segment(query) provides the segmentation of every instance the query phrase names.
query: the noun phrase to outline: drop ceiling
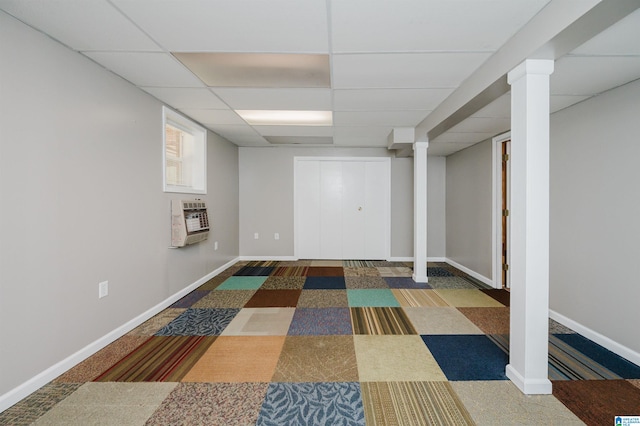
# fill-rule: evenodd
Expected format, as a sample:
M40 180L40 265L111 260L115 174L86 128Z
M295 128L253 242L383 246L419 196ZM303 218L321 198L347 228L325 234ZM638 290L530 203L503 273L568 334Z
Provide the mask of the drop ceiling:
M556 69L551 78L551 108L554 112L640 77L640 3L631 0L454 0L27 0L0 0L0 9L84 55L153 96L239 146L275 146L290 145L361 147L385 147L394 128L416 128L417 138L437 128L430 142L429 155L448 155L509 129L510 110L509 93L502 93L460 114L478 94L505 75L511 67L546 45L557 35L597 9L624 3L628 11L556 58ZM331 111L332 125L313 126L248 124L236 110ZM546 31L534 31L541 24Z

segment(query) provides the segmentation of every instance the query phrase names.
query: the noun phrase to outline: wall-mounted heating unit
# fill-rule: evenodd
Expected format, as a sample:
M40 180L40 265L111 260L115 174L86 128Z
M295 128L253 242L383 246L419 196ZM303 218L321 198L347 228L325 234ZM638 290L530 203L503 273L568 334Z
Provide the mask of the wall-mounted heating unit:
M207 211L206 202L199 200L172 200L171 241L172 247L181 247L206 240L209 233L209 221Z

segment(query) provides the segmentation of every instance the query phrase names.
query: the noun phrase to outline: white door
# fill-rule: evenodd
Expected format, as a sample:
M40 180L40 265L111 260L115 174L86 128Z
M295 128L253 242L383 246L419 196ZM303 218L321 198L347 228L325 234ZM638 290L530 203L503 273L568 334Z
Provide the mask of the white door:
M389 251L389 208L390 162L388 158L359 159L311 158L296 158L295 177L296 257L306 259L387 259Z

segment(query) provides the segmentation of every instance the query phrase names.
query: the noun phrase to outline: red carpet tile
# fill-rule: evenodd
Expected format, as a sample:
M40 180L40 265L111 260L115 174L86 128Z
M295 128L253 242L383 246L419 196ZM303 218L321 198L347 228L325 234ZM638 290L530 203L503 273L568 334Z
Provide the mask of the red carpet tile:
M312 277L319 277L323 276L327 277L331 276L333 277L340 276L344 276L344 267L309 267L309 269L307 272L307 276Z
M296 307L299 298L302 290L258 290L244 307L246 308L284 307Z

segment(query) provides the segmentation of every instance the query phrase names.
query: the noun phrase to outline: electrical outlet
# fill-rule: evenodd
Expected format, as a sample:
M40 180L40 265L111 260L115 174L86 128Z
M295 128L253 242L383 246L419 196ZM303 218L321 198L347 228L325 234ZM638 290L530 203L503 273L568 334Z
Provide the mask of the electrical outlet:
M214 250L218 250L218 241L215 241L214 244Z
M108 294L108 281L104 281L99 283L99 298L102 298L107 296Z
M259 239L259 233L254 233L254 239L257 239L255 240Z
M280 236L279 233L275 233L274 235L274 239L277 240L279 240Z

